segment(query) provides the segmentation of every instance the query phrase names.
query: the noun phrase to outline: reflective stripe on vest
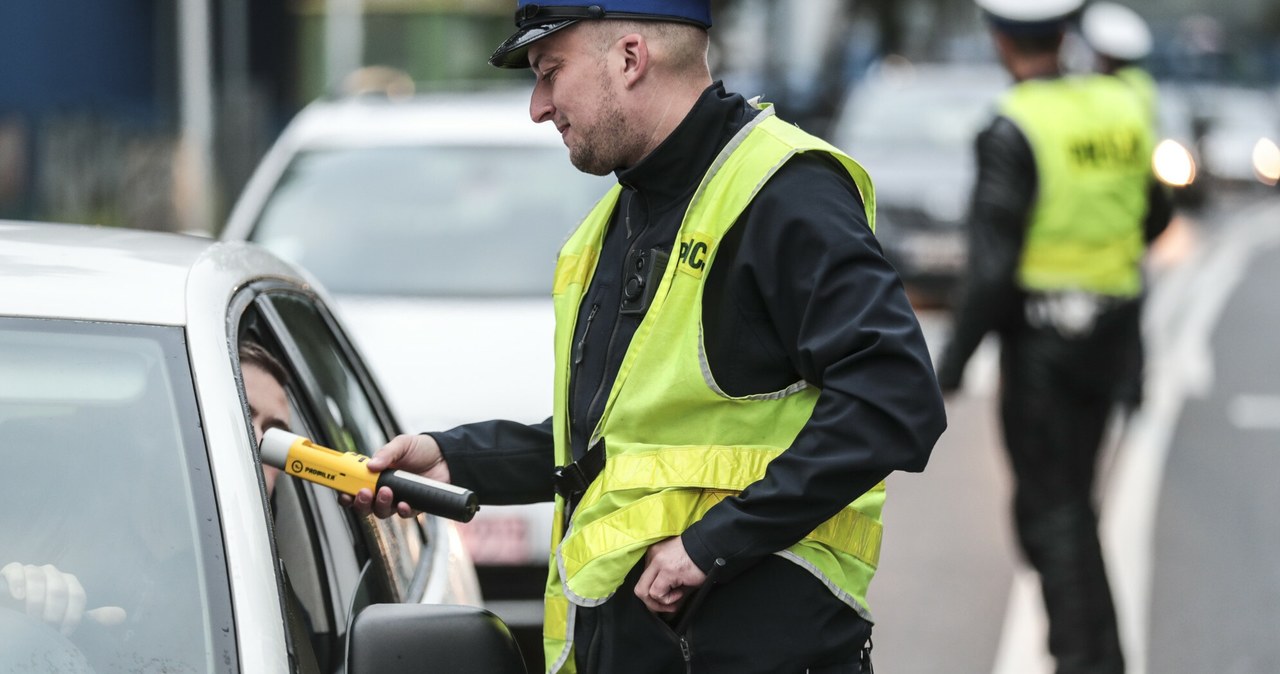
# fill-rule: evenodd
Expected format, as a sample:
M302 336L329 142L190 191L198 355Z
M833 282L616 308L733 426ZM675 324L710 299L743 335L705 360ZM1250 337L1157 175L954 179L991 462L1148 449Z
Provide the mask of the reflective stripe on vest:
M1129 85L1112 76L1094 75L1025 81L1013 87L1002 100L1001 112L1022 130L1036 159L1037 191L1017 276L1022 288L1035 291L1079 290L1120 297L1135 297L1141 290L1139 263L1145 247L1143 232L1154 133L1141 99Z
M596 605L608 599L652 542L681 533L716 504L762 477L769 462L788 447L810 416L819 392L804 382L759 395L731 398L718 387L707 363L701 340L702 288L722 238L777 169L798 152L821 151L837 159L853 179L864 202L869 223L874 224L874 192L865 171L837 149L774 117L767 107L734 137L713 163L691 201L655 295L626 352L591 442L605 441L606 466L582 497L566 532L563 500L557 497L546 597L544 640L549 671L573 671L572 634L576 605ZM869 618L865 596L879 553L883 485L877 486L781 555L813 573L840 599ZM586 288L590 285L603 238L621 189L615 185L562 247L555 276L556 354L554 431L558 466L571 462L567 410L573 334Z
M586 523L576 523L574 532L560 548L561 575L574 585L569 568L580 570L593 558L613 569L604 576L625 576L637 560L637 555L654 542L680 534L722 499L740 492L750 483L741 476L763 476L767 464L780 453L780 449L768 447L667 447L611 457L604 470L583 497L584 503L592 499L591 490L602 491L607 484L610 490L648 490L652 494L636 501L628 508L610 511ZM882 524L878 520L851 509L845 509L810 533L806 539L852 555L873 568L878 564ZM598 597L575 597L575 603L586 605L596 604L604 599ZM621 532L645 531L647 538L640 539ZM874 490L884 492L883 482Z

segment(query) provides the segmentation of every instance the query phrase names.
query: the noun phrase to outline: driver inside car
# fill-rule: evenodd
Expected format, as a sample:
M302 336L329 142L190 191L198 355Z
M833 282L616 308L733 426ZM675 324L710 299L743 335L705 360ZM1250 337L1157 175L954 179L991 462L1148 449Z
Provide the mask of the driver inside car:
M0 592L0 604L24 611L27 616L43 622L65 636L73 634L86 621L110 628L126 623L130 610L120 606L101 606L89 608L88 595L80 577L51 564L29 564L13 560L0 568L0 579L4 580ZM283 365L261 346L251 341L243 341L239 349L242 376L256 441L260 443L265 430L272 428L290 429L291 407L282 383L288 379ZM167 514L143 502L129 508L145 547L163 555L172 547L164 539ZM268 497L272 497L279 470L263 465L263 477Z

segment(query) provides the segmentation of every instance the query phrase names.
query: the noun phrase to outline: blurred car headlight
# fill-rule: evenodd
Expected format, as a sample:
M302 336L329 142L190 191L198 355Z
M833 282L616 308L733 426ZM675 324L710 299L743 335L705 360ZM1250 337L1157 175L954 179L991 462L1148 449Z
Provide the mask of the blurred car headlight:
M1158 179L1167 185L1174 187L1186 187L1194 182L1196 175L1196 163L1190 151L1176 140L1167 139L1160 142L1156 147L1153 153L1152 163L1153 169Z
M1252 157L1254 170L1258 180L1267 185L1275 185L1280 182L1280 150L1275 141L1265 137L1259 139L1253 148Z

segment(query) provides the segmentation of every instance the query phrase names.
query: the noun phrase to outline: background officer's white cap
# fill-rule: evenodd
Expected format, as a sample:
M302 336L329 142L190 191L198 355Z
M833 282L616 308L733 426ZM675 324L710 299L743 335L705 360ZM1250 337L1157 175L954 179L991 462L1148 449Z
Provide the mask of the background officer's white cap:
M1084 0L976 0L977 5L997 28L1013 33L1040 33L1061 30L1065 25L1082 7Z
M1125 6L1111 2L1093 2L1085 9L1081 22L1081 34L1092 49L1105 56L1124 61L1134 61L1144 58L1150 53L1152 46L1152 36L1146 22L1133 10Z

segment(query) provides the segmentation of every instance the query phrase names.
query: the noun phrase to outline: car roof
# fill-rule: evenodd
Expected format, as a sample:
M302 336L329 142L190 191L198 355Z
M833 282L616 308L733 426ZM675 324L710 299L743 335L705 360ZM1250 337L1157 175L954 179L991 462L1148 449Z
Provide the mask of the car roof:
M870 84L884 83L894 87L914 87L929 88L941 86L947 88L964 88L975 84L995 89L1004 89L1012 84L1011 78L999 64L992 62L905 62L889 61L879 63L870 70L863 83Z
M253 278L271 276L296 278L296 274L288 265L253 245L221 242L198 236L109 227L10 221L0 221L0 315L173 325L187 324L194 290L201 296L229 296L236 287Z
M424 93L405 97L366 95L316 100L295 115L258 164L252 176L236 200L221 236L225 240L247 240L255 222L276 184L297 155L311 151L388 147L441 146L543 147L563 149L563 142L553 123L535 124L529 117L529 88L504 87L476 91Z
M558 145L562 140L552 124L535 124L529 117L529 93L528 89L504 88L472 92L429 93L406 97L366 96L318 100L308 105L289 124L282 137L288 143L300 148L427 144L519 144Z

